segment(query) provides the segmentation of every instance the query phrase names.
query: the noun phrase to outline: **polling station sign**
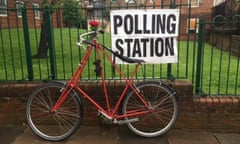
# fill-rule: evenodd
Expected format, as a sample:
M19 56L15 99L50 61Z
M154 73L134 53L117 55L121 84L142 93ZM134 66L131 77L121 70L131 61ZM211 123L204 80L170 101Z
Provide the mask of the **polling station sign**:
M112 49L122 55L133 58L144 59L148 63L176 63L178 59L177 44L177 40L179 28L179 9L159 9L137 10L131 10L112 10L110 14L111 22L111 39ZM124 62L116 58L116 63L120 64Z

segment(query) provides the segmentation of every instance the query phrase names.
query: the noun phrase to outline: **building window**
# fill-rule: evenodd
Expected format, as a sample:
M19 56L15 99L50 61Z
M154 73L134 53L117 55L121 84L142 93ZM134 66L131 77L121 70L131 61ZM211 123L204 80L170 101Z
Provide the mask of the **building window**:
M40 19L40 13L39 9L39 7L40 9L39 4L33 4L34 15L35 19Z
M21 8L23 8L24 4L22 1L16 1L16 5L17 15L18 17L22 17L22 13Z
M200 0L188 0L188 4L191 4L191 7L199 7L199 4Z
M188 24L189 24L188 29L188 33L198 33L199 19L200 18L190 18Z
M125 0L125 3L135 3L135 1L133 0Z
M94 12L93 10L94 13L95 14L93 14L95 18L99 18L103 16L104 1L100 0L93 3Z
M226 1L224 0L214 0L214 4L213 5L215 6L220 4Z
M7 1L5 0L0 0L0 16L7 16Z

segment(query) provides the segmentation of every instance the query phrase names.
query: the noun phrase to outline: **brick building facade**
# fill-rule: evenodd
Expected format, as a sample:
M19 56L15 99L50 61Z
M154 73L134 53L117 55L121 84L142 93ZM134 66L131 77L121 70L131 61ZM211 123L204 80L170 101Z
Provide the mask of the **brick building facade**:
M40 27L42 15L41 11L37 10L41 7L41 0L32 0L30 3L29 1L24 3L24 1L10 0L1 0L0 7L0 11L1 27L7 26L8 25L11 27L21 26L22 24L22 18L21 11L18 9L23 5L24 5L29 9L27 13L29 23L29 27L34 27L36 24L36 27ZM211 0L207 1L197 0L191 0L191 19L188 19L189 15L189 11L188 4L190 4L190 0L176 0L176 2L177 8L181 9L182 16L183 16L181 24L182 26L181 33L185 33L188 32L187 28L190 23L190 28L191 32L193 30L198 19L202 17L208 21L212 21L211 20L212 7L226 0ZM145 4L150 7L146 7L150 9L152 4L156 5L155 9L156 8L163 8L163 5L165 5L164 8L165 8L169 7L170 1L164 0L140 0L133 2L132 2L128 0L119 0L115 1L107 0L103 0L101 1L97 1L99 3L105 5L113 6L117 4L118 5L122 7L127 6L131 7L132 6L138 6L145 5ZM57 27L58 27L63 24L62 20L61 15L57 14L53 16L53 25ZM97 2L93 0L88 0L88 4L96 3ZM190 22L187 21L189 20Z
M102 0L97 1L93 0L89 0L88 2L87 0L87 5L92 5L92 7L97 6L103 4L107 7L115 8L118 7L122 9L122 8L126 8L130 9L135 8L147 8L152 9L150 8L160 9L165 8L163 9L170 8L176 6L176 8L180 9L181 13L180 24L180 32L181 36L180 39L186 39L188 33L198 33L198 27L197 23L198 23L200 18L201 18L208 22L211 22L212 16L212 8L216 5L225 1L226 0L210 0L206 1L200 0L175 0L175 5L170 5L171 1L169 0L119 0L115 1L107 0ZM96 12L94 13L101 14L101 12L100 12ZM90 15L87 19L91 19ZM189 7L191 4L191 10Z
M42 17L42 13L37 9L41 7L41 1L37 0L32 0L31 2L27 2L14 0L1 0L0 7L0 19L1 27L7 26L11 27L22 26L22 20L21 11L18 9L23 5L25 5L28 9L27 14L29 23L29 27L40 27ZM190 31L195 31L197 32L197 30L195 30L195 24L198 20L199 18L203 18L210 22L211 19L212 7L217 4L225 0L211 0L207 1L197 0L191 0L191 4L192 8L191 7L190 24L189 22L188 24L189 12L188 4L190 4L190 0L176 0L175 2L177 6L177 8L181 9L182 18L181 19L181 25L182 27L180 33L185 33L189 32L188 28L187 30L189 23L190 25ZM119 0L117 1L116 1L118 5L122 7L127 5L131 7L132 6L140 6L146 4L147 6L156 5L155 9L156 8L168 8L171 1L167 0L140 0L133 2L132 2L128 0ZM57 12L56 11L53 15L53 24L55 27L59 27L63 25L62 19L62 15ZM114 3L114 2L110 0L101 0L103 1L98 1L98 3L102 3L107 6L111 4L113 7ZM89 4L93 3L97 3L93 0L89 0L88 2ZM150 8L152 7L147 7Z
M35 28L33 27L40 28L41 26L42 17L41 0L33 0L29 1L23 0L22 1L16 0L1 0L0 3L0 27L3 28L11 28L22 27L22 22L23 18L21 8L25 6L27 10L27 19L29 28ZM54 27L59 27L63 25L63 23L61 20L62 15L60 13L62 12L56 11L58 12L54 12L52 16L52 22Z

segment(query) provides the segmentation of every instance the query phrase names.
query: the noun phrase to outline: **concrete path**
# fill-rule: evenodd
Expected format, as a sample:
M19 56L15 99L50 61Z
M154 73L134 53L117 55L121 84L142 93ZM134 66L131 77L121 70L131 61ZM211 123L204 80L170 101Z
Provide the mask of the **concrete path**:
M124 126L120 127L115 127L83 126L73 134L70 138L65 141L59 142L55 142L57 144L240 144L240 134L232 134L226 133L222 134L218 133L216 134L204 131L180 130L170 130L168 134L154 138L144 138L136 135L132 133L129 129ZM16 126L11 125L7 126L0 126L0 140L1 144L52 144L53 142L49 142L41 139L32 132L31 129L25 126Z

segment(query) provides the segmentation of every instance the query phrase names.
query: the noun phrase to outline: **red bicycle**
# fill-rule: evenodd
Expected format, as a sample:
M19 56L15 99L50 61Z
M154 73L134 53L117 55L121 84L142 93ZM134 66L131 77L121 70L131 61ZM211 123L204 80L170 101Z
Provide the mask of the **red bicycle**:
M79 45L83 44L87 44L88 46L86 53L80 63L70 80L64 83L62 82L49 82L39 87L29 96L26 107L26 114L28 123L30 127L37 135L46 140L53 141L58 141L66 139L74 133L80 126L83 115L83 108L80 95L90 102L98 109L98 114L105 118L109 123L116 124L127 124L130 130L131 130L138 135L145 137L153 137L161 135L167 132L173 125L176 120L178 112L178 107L176 93L172 87L165 82L161 81L151 81L145 80L139 83L135 83L133 79L139 68L144 62L144 60L129 58L121 55L109 48L102 45L97 42L98 31L92 31L80 35L80 40ZM78 85L81 80L81 76L92 52L95 51L96 57L95 66L96 64L96 73L101 79L103 91L105 96L106 106L102 106ZM101 63L101 54L110 62L113 67L122 77L126 84L120 95L118 100L115 105L111 105L109 101L109 97L105 78ZM112 55L128 63L134 63L136 65L130 77L127 77L121 70L118 65L113 62L111 55ZM94 38L90 41L85 39L86 35Z

